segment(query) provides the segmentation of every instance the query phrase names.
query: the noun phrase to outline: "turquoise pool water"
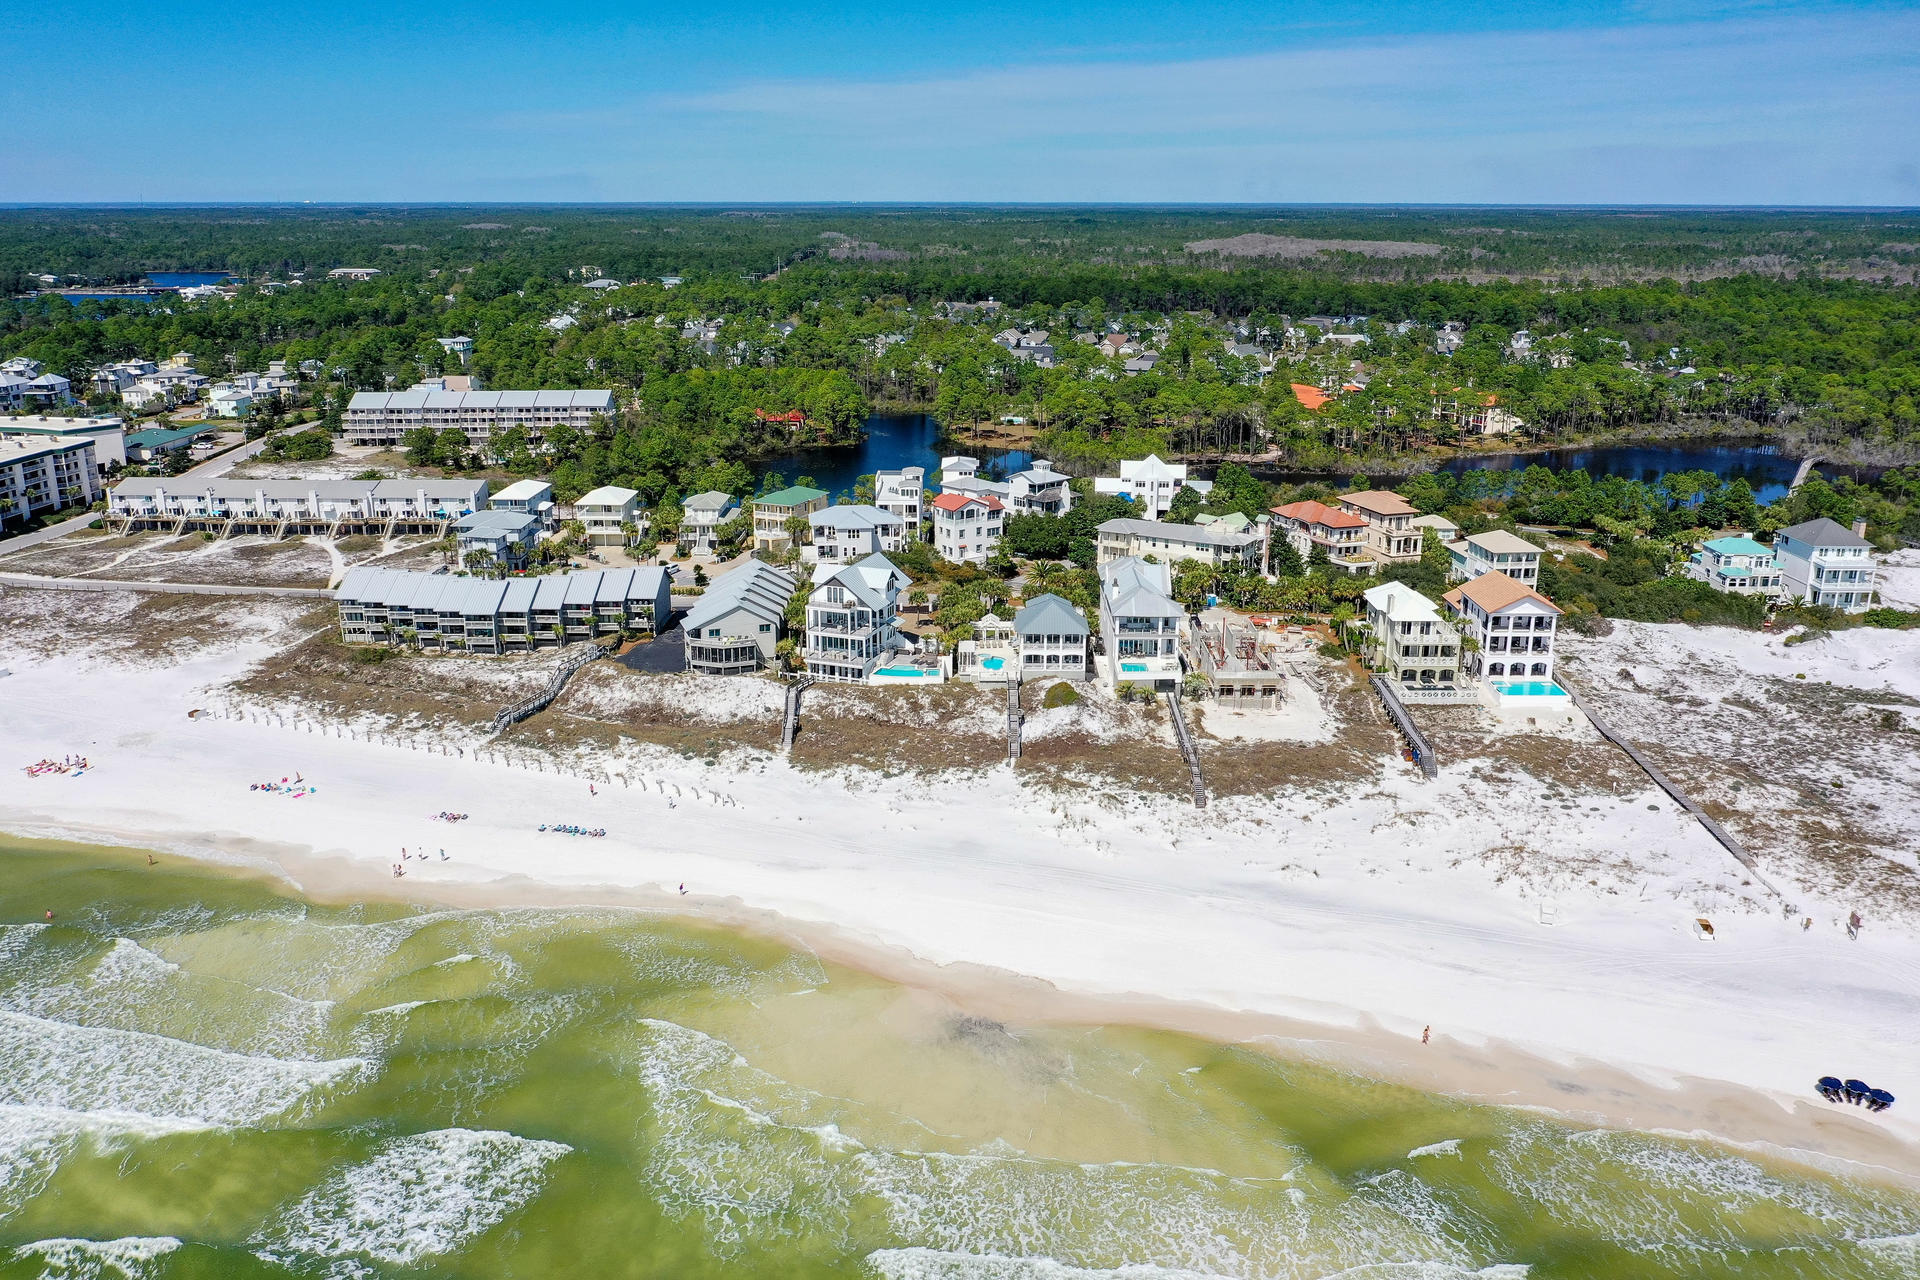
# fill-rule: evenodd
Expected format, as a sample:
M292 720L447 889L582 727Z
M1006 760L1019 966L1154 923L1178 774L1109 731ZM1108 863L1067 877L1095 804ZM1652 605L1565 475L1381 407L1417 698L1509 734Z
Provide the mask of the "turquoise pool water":
M985 670L994 671L1000 671L1005 666L1005 659L995 656L982 658L980 666Z
M1509 696L1544 697L1563 697L1568 696L1565 690L1552 681L1491 681L1492 685L1499 693Z
M1125 672L1137 672L1142 673L1148 670L1146 663L1133 663L1123 662L1120 669Z
M933 673L916 668L891 667L877 669L875 674L889 677L922 678L930 677Z

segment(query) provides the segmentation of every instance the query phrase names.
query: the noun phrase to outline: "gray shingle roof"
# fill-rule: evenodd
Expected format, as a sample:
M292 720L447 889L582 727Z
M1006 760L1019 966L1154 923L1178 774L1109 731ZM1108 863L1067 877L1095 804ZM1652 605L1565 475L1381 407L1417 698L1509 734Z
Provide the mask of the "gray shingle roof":
M1871 548L1872 544L1849 529L1826 517L1821 517L1779 530L1781 535L1802 543L1817 547L1838 547Z
M1012 619L1015 631L1022 635L1043 634L1088 635L1089 625L1081 612L1060 596L1048 593L1029 601Z

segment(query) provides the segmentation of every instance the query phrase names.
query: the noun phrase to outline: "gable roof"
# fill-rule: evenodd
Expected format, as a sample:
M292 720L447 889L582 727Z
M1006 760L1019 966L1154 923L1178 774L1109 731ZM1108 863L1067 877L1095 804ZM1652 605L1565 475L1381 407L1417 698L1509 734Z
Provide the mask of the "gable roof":
M1137 557L1122 557L1112 561L1100 572L1102 611L1115 616L1140 617L1179 617L1185 615L1182 607L1170 597L1171 578L1168 566L1163 563L1149 563Z
M853 564L837 565L824 561L815 567L812 583L816 589L830 583L837 583L852 593L858 601L876 610L883 609L887 601L889 580L893 580L895 589L908 585L912 580L881 554L876 552Z
M1444 600L1458 611L1462 600L1472 601L1488 613L1496 612L1524 600L1533 600L1557 615L1563 612L1547 598L1531 587L1518 581L1495 569L1477 577L1447 593Z
M875 506L860 504L844 504L825 508L814 513L810 518L813 528L830 528L838 530L858 531L902 525L901 517Z
M1380 612L1393 621L1444 621L1431 601L1408 584L1399 582L1387 582L1374 586L1363 593L1363 598L1371 608Z
M602 507L620 507L640 496L636 490L610 485L606 485L590 490L577 500L576 506Z
M1269 509L1273 514L1305 523L1322 525L1331 528L1364 528L1367 522L1361 517L1313 500L1304 500Z
M797 587L797 579L764 562L751 560L715 579L685 616L681 625L689 635L712 622L737 610L746 612L761 622L777 626L784 616L787 603Z
M1419 514L1418 510L1412 506L1400 495L1392 491L1368 490L1339 495L1338 501L1380 516L1413 515Z
M1871 548L1872 544L1849 529L1825 516L1779 530L1780 535L1815 547L1844 547Z
M682 511L702 510L723 511L735 502L730 495L717 491L708 491L691 496L682 502Z
M1772 548L1744 535L1732 535L1708 540L1704 546L1720 555L1772 555Z
M998 497L991 494L953 493L943 493L932 500L930 505L936 509L949 512L958 512L973 504L978 504L990 511L1002 510L1003 506Z
M1063 598L1055 594L1047 593L1033 599L1015 614L1012 620L1015 630L1022 634L1058 634L1085 635L1090 631L1087 621L1080 611Z

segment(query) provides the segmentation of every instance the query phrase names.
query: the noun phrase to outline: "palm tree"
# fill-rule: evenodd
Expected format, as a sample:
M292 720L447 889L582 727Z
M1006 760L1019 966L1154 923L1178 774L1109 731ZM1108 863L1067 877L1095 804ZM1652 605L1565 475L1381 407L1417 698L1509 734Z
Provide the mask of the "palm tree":
M493 553L483 548L476 548L466 553L464 560L465 565L469 572L477 576L485 577L490 576L496 564L496 558Z

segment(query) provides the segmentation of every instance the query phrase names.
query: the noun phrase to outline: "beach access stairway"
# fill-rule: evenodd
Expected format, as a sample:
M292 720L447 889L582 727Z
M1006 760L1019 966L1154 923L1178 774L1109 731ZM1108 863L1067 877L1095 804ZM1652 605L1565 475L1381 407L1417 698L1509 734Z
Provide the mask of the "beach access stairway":
M1189 769L1193 800L1196 808L1203 809L1207 806L1207 794L1196 748L1185 720L1180 694L1177 690L1168 695L1168 703L1175 734L1182 755Z
M501 709L493 719L493 733L498 734L538 713L553 703L574 673L588 663L615 651L617 644L611 641L604 643L590 641L568 646L562 650L560 662L545 688L539 692Z
M1414 722L1408 709L1401 699L1391 680L1380 674L1373 674L1370 680L1390 719L1400 731L1413 751L1424 776L1430 780L1437 777L1437 761L1431 745Z
M802 692L815 681L811 675L802 675L788 684L785 691L781 748L782 754L790 754L797 734Z
M1786 895L1760 872L1755 860L1739 841L1707 814L1631 742L1600 718L1567 682L1563 673L1556 673L1555 680L1605 739L1621 749L1648 777L1688 813L1695 818L1716 841L1766 889L1784 902Z
M1021 681L1017 670L1006 682L1007 698L1008 763L1017 763L1021 756L1024 715L1021 703Z

